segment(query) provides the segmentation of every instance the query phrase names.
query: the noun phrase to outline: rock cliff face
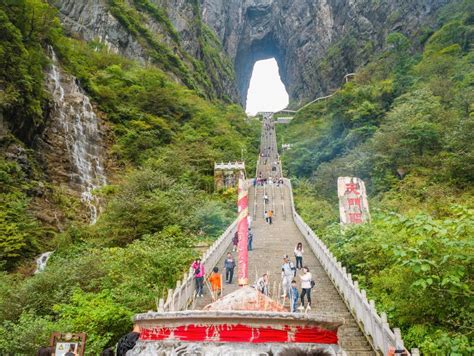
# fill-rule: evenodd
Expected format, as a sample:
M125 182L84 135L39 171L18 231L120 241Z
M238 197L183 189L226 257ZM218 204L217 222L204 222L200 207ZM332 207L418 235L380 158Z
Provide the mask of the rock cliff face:
M297 104L323 94L339 86L345 74L350 73L367 60L368 56L381 47L387 34L394 31L401 31L410 36L420 30L421 25L429 22L431 14L449 0L419 0L413 1L395 0L269 0L202 0L202 17L217 33L227 53L234 61L241 103L245 103L253 64L257 60L275 57L279 65L280 74L290 96L290 102Z
M104 43L113 51L143 61L149 60L144 48L140 45L136 39L109 11L109 7L107 1L83 0L79 1L75 0L62 0L52 2L58 9L63 25L71 35L78 36L87 41L98 40Z
M105 172L106 150L105 140L106 142L107 129L96 113L92 106L89 98L78 85L76 79L63 71L58 62L54 51L50 48L50 54L52 62L47 72L47 78L46 85L52 97L51 107L48 123L41 134L36 138L34 146L37 148L49 176L55 184L66 186L72 194L79 195L82 201L89 211L89 221L95 223L98 214L99 200L91 193L94 189L104 185L106 181Z
M186 54L204 62L207 71L214 74L211 78L211 86L204 90L216 90L218 96L238 100L245 106L247 92L253 66L257 60L275 57L279 65L281 77L289 93L291 102L295 105L324 94L339 86L345 74L352 72L367 61L368 57L383 46L386 35L394 31L401 31L409 35L415 34L425 24L430 22L431 15L449 0L288 0L147 0L154 6L163 10L178 34L180 41L177 52L186 63ZM65 27L72 33L78 34L87 40L98 39L106 43L112 50L143 61L150 60L146 46L127 30L110 9L113 0L57 0L53 3L59 10ZM224 49L234 66L236 77L205 57L202 40L202 28L196 26L201 20L214 30ZM170 46L174 46L172 37L162 23L143 12L141 14L144 25ZM132 6L136 1L125 2ZM196 69L188 63L191 70Z
M151 62L160 66L179 82L199 91L209 98L220 98L232 101L238 101L238 94L234 79L233 68L215 35L215 41L207 36L200 14L199 5L196 1L182 0L155 0L137 1L99 0L50 0L57 9L64 27L69 34L87 41L97 40L103 43L112 51L143 62ZM157 45L160 58L176 57L168 64L156 59Z

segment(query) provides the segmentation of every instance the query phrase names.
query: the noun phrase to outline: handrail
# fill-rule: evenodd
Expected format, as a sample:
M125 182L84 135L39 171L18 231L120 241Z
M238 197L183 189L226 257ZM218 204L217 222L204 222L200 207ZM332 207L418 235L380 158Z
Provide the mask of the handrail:
M262 211L263 215L264 220L265 219L266 203L265 194L266 196L266 185L267 184L263 183L263 213Z
M283 219L286 220L286 214L284 198L284 185L279 184L280 194L281 203L282 207L282 211Z
M291 113L297 113L306 107L318 101L322 100L327 99L335 95L335 94L339 89L336 90L336 91L329 95L319 97L305 104L296 110L292 110L284 109L276 112L273 114L284 113L284 112ZM354 73L347 73L343 78L346 84L347 83L349 82L349 77L354 77L358 74Z
M291 181L285 178L284 181L288 186L289 190L292 214L296 225L309 244L313 253L316 256L356 320L363 325L363 331L366 336L370 336L374 348L386 355L391 348L404 349L403 341L399 329L395 328L391 330L387 321L387 317L385 313L378 314L375 307L375 301L367 299L365 290L359 289L357 281L353 281L351 274L346 272L346 268L336 259L327 247L304 221L296 211L294 203ZM414 355L416 350L412 350Z
M273 184L273 181L271 185L272 197L272 208L273 216L277 217L276 216L275 201L274 182Z
M254 194L253 211L253 220L257 219L256 218L257 208L257 200L258 184L255 184L254 189Z
M161 312L168 311L185 310L190 304L193 301L195 289L194 284L194 272L191 267L189 271L184 273L183 279L178 281L175 289L169 289L166 302L162 298L158 300L157 310ZM237 220L235 220L221 235L202 256L201 260L206 271L210 271L218 262L228 248L237 229Z

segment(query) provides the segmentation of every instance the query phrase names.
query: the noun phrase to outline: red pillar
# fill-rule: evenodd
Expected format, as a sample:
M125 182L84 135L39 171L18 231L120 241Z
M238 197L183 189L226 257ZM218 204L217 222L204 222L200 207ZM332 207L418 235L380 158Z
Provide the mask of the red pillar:
M239 179L238 196L238 226L237 228L239 240L238 245L238 284L241 286L248 285L248 250L247 246L248 242L248 193L243 175L242 173Z

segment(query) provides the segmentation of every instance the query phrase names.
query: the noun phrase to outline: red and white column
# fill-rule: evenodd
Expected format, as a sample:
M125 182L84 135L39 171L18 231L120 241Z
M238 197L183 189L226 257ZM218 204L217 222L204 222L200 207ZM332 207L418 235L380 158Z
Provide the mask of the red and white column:
M243 173L242 173L239 179L238 194L238 224L237 228L239 241L238 242L238 285L243 286L248 285L248 213L248 194L244 178Z

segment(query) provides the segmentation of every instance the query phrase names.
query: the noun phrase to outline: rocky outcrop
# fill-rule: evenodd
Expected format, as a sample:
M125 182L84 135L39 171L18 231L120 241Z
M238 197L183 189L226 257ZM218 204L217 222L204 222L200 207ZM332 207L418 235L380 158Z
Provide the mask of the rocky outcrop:
M163 68L173 79L198 91L209 98L219 98L237 101L238 95L234 80L233 68L218 41L214 42L205 36L203 29L204 24L200 18L199 6L196 2L184 0L149 0L140 2L148 4L145 8L132 1L125 2L105 0L51 0L52 4L58 9L60 18L64 27L69 35L89 41L98 41L104 44L112 51L143 62L152 62ZM173 63L163 63L155 57L166 58L174 55L177 60ZM153 56L156 46L150 41L150 37L160 43L159 56ZM132 24L129 28L131 21L127 16L135 17L139 23L140 29L136 28L137 24ZM218 54L209 59L209 49ZM185 70L176 65L176 61L181 62ZM151 36L143 34L147 31Z
M195 0L149 0L153 5L163 9L179 36L180 41L177 52L186 63L186 54L205 63L205 67L211 78L212 86L204 89L208 91L216 90L218 97L227 97L245 103L253 65L257 60L275 57L279 65L280 74L290 96L290 100L295 106L314 97L326 94L340 85L344 75L353 71L384 45L387 34L394 31L401 31L410 36L415 35L437 10L450 0L419 0L413 1L395 0ZM55 4L59 10L65 27L72 33L78 34L87 40L100 39L112 49L125 55L144 61L148 60L146 46L130 33L110 12L110 0L55 0ZM205 56L202 40L202 30L198 25L201 19L214 30L235 69L235 77ZM141 16L148 29L159 35L163 42L173 47L173 39L165 27L142 11ZM134 1L128 1L129 6L133 6ZM197 69L191 64L187 64L193 70Z
M134 36L124 27L120 23L109 11L107 1L97 0L62 0L53 2L59 11L59 14L64 27L71 36L80 37L87 41L98 40L104 43L113 51L143 61L147 61L148 57L144 48L138 42Z
M344 75L353 71L360 65L366 62L368 57L383 46L386 35L394 31L401 31L409 35L415 34L437 9L448 2L448 0L422 0L412 1L398 0L366 1L342 0L202 0L202 10L203 18L217 33L227 53L234 61L240 100L244 105L254 62L274 56L279 64L280 74L290 96L290 100L295 106L307 100L327 93L340 84Z

